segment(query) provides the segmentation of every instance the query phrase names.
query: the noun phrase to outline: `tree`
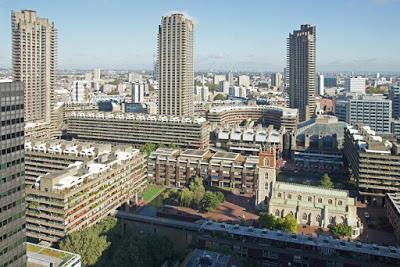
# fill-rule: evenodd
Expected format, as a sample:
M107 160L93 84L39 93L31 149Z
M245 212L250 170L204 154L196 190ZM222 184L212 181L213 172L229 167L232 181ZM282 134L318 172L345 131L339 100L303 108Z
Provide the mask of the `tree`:
M280 230L292 233L296 233L297 231L297 221L296 219L291 213L285 216L284 218L276 217L270 214L265 213L261 213L259 218L259 222L260 226L265 228L270 229Z
M189 207L193 201L194 197L194 193L190 190L188 188L184 188L181 192L179 197L179 201L180 205L185 207Z
M87 229L79 231L74 232L66 237L60 244L60 249L71 252L81 255L82 261L83 266L92 266L96 264L103 252L109 247L110 243L107 241L105 236L98 236L97 231L91 228L87 228Z
M140 152L144 153L145 155L146 153L146 157L149 157L150 154L157 149L157 146L155 144L149 143L147 143L143 145L140 148Z
M218 208L219 203L218 199L214 193L209 191L205 193L203 198L201 201L201 209L205 211L212 211Z
M217 94L214 98L214 100L218 100L223 101L225 98L223 94Z
M193 201L197 208L199 206L201 201L203 198L205 193L205 189L203 184L203 180L201 177L197 177L190 183L189 188L190 190L193 194Z
M351 237L352 233L352 229L349 225L341 223L329 227L330 231L335 238L350 237Z
M271 229L276 229L276 220L274 216L274 215L266 213L260 213L259 220L259 225L264 228Z
M332 181L331 180L330 176L326 173L325 173L322 178L320 182L320 186L323 188L327 189L331 189L334 188L334 185Z
M297 231L297 221L295 217L290 213L284 217L280 227L282 231L283 230L287 232L294 233L298 232Z

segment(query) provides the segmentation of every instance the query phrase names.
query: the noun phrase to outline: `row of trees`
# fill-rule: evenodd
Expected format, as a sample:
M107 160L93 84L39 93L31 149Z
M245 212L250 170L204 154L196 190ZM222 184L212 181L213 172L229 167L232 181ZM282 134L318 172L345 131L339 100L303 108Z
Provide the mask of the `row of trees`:
M221 192L214 192L206 191L203 182L202 178L199 177L194 179L190 184L188 188L184 188L178 195L177 197L179 205L186 207L190 207L203 210L204 211L212 211L218 208L218 207L224 200L224 194Z
M160 266L166 261L172 261L176 256L173 249L173 243L165 237L157 235L138 235L130 231L126 231L123 235L120 232L121 227L117 224L117 219L113 217L107 217L93 226L74 232L66 237L60 244L60 249L80 254L83 266L94 266L98 267L113 266L147 266L151 267Z
M297 231L297 221L295 217L291 214L289 214L282 218L278 217L275 217L274 215L266 213L260 213L259 220L259 224L261 227L273 230L280 230L291 233L296 233Z

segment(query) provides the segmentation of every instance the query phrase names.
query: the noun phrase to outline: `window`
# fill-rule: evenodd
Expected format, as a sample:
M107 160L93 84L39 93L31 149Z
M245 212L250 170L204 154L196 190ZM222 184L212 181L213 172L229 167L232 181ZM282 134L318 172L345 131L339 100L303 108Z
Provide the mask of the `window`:
M303 220L307 220L308 218L307 214L305 213L303 213L302 218Z
M312 202L312 197L308 197L308 202Z
M288 196L289 199L292 199L292 195L290 193Z
M297 198L300 202L302 200L302 196L300 195L299 194Z
M318 203L322 203L322 198L318 198Z
M275 211L275 216L279 217L280 215L280 211L278 210Z
M333 203L332 199L329 199L328 202L328 204L332 204Z
M339 207L340 206L342 206L342 201L340 199L338 202Z
M282 194L280 193L278 193L278 197L281 198L282 196Z

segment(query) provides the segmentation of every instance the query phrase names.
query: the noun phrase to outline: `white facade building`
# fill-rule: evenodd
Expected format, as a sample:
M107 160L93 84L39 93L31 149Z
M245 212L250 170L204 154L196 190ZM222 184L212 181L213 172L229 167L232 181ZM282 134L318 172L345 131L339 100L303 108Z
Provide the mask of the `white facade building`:
M224 80L225 81L220 81L219 84L219 90L221 93L222 91L224 95L228 95L229 94L229 90L230 84L229 82Z
M78 80L80 81L75 81L72 83L70 97L71 102L76 103L86 103L88 102L89 94L90 82L83 80Z
M135 103L142 103L144 100L145 84L141 82L133 82L132 85L132 102Z
M226 80L226 79L225 75L214 75L214 84L217 85L222 81Z
M238 79L239 81L239 86L245 86L247 89L250 85L250 80L249 76L245 75L240 75Z
M335 225L341 223L346 224L352 227L352 237L354 238L360 235L363 227L360 220L357 215L357 206L356 199L349 196L349 192L345 190L329 189L325 189L320 187L291 183L280 182L276 181L276 153L273 148L269 151L262 151L259 155L259 163L258 184L256 194L256 208L267 210L268 213L278 217L283 217L289 214L293 215L299 224L315 226L326 228L331 225Z
M344 87L345 91L353 93L364 94L365 94L366 84L366 78L359 76L352 76L354 77L349 77L345 79L344 83Z
M101 69L99 68L95 68L93 71L93 80L96 81L100 81L101 79Z

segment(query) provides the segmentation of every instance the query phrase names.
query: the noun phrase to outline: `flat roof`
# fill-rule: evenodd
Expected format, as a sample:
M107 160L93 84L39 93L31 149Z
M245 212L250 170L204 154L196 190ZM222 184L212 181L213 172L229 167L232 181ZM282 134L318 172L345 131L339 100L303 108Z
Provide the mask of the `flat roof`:
M80 259L80 255L57 249L47 247L40 245L27 242L27 267L34 266L36 267L40 266L47 267L52 265L52 266L56 267L71 266L81 261Z
M212 157L212 159L223 160L229 160L233 161L238 159L239 157L239 153L227 152L217 151Z
M188 149L184 151L180 154L180 156L189 157L194 157L203 158L208 152L208 150L192 149Z

